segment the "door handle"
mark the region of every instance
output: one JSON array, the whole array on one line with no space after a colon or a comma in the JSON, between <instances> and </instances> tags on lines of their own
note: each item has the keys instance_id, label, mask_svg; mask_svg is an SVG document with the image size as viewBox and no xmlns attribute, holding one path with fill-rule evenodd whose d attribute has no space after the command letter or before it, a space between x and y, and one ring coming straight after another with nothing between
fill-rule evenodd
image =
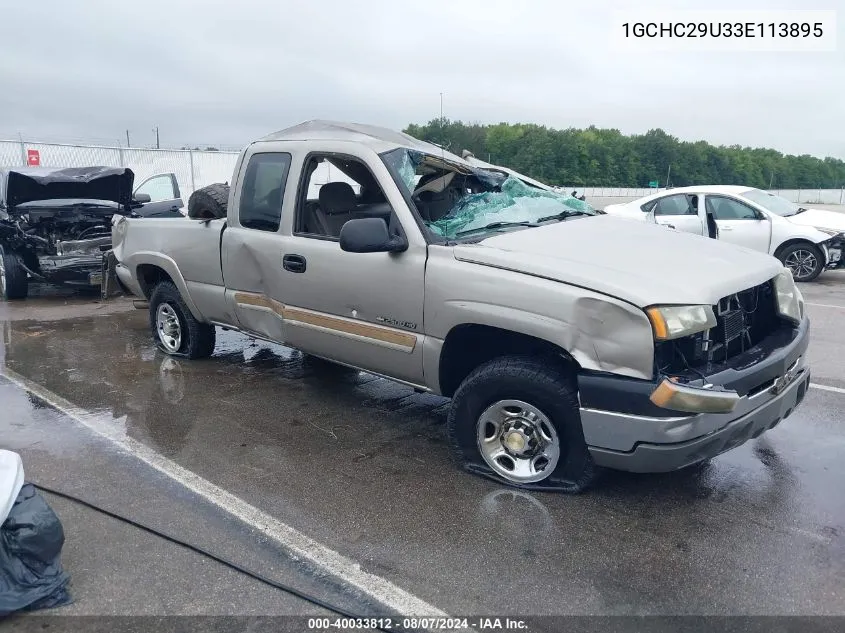
<instances>
[{"instance_id":1,"label":"door handle","mask_svg":"<svg viewBox=\"0 0 845 633\"><path fill-rule=\"evenodd\" d=\"M727 231L731 231L734 230L733 227L729 226L723 226L718 228L720 229L719 230Z\"/></svg>"},{"instance_id":2,"label":"door handle","mask_svg":"<svg viewBox=\"0 0 845 633\"><path fill-rule=\"evenodd\" d=\"M294 254L283 255L283 268L288 271L295 273L304 273L306 270L306 260L303 256Z\"/></svg>"}]
</instances>

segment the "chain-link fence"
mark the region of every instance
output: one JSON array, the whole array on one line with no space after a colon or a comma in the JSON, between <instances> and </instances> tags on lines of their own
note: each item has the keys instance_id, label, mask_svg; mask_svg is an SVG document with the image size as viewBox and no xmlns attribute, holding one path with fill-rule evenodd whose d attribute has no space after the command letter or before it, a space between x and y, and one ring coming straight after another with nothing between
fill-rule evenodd
<instances>
[{"instance_id":1,"label":"chain-link fence","mask_svg":"<svg viewBox=\"0 0 845 633\"><path fill-rule=\"evenodd\" d=\"M135 184L139 184L149 177L161 173L175 173L184 201L196 189L215 182L227 182L231 180L238 152L224 151L144 149L15 141L0 141L0 166L15 167L31 164L50 167L106 166L131 168L135 174Z\"/></svg>"}]
</instances>

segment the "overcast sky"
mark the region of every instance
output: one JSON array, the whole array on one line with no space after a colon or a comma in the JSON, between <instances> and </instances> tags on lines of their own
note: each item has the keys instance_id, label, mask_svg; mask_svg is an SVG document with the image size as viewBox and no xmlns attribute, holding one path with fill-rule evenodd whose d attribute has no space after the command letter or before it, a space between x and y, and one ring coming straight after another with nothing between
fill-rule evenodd
<instances>
[{"instance_id":1,"label":"overcast sky","mask_svg":"<svg viewBox=\"0 0 845 633\"><path fill-rule=\"evenodd\" d=\"M555 127L615 127L626 133L641 133L657 126L685 140L772 147L784 152L845 157L845 10L840 11L837 53L680 53L619 51L610 38L620 6L701 8L701 1L525 0L510 3L499 0L378 0L305 2L288 0L146 0L142 2L40 0L6 5L0 31L0 136L50 140L124 140L128 128L134 146L154 143L153 126L160 126L162 146L205 144L239 146L268 133L308 119L325 118L371 123L396 128L438 117L442 91L446 117L478 122L532 122ZM834 9L843 2L837 0L767 0L710 0L707 8Z\"/></svg>"}]
</instances>

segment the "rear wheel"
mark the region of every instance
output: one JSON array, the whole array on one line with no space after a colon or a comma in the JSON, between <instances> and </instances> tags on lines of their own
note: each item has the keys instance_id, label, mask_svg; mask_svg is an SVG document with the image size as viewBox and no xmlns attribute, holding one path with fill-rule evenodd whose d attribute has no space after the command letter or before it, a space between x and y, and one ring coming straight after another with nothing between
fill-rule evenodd
<instances>
[{"instance_id":1,"label":"rear wheel","mask_svg":"<svg viewBox=\"0 0 845 633\"><path fill-rule=\"evenodd\" d=\"M197 320L189 310L176 286L170 281L159 283L153 291L150 300L150 325L154 338L161 349L168 354L193 359L208 357L213 353L216 341L214 326Z\"/></svg>"},{"instance_id":2,"label":"rear wheel","mask_svg":"<svg viewBox=\"0 0 845 633\"><path fill-rule=\"evenodd\" d=\"M471 470L485 474L512 485L548 487L568 492L580 492L590 484L595 476L595 469L583 436L575 380L556 359L510 356L492 360L473 371L464 381L454 395L447 422L451 441L458 457Z\"/></svg>"},{"instance_id":3,"label":"rear wheel","mask_svg":"<svg viewBox=\"0 0 845 633\"><path fill-rule=\"evenodd\" d=\"M25 299L28 294L28 276L21 259L19 255L0 246L0 297L6 300L14 300Z\"/></svg>"},{"instance_id":4,"label":"rear wheel","mask_svg":"<svg viewBox=\"0 0 845 633\"><path fill-rule=\"evenodd\" d=\"M778 257L785 266L791 270L791 271L796 282L808 282L814 280L823 270L825 263L824 256L820 249L815 245L808 242L803 242L789 245L780 252Z\"/></svg>"}]
</instances>

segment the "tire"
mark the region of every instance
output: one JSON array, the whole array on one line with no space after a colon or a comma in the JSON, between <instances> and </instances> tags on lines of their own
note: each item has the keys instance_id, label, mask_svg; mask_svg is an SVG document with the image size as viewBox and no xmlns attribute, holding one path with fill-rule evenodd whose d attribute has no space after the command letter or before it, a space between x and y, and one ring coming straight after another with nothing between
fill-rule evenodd
<instances>
[{"instance_id":1,"label":"tire","mask_svg":"<svg viewBox=\"0 0 845 633\"><path fill-rule=\"evenodd\" d=\"M580 417L576 381L561 361L555 358L508 356L492 360L475 369L461 384L454 395L447 420L448 431L456 456L466 469L517 487L555 490L574 493L581 492L593 482L597 472L585 442ZM479 436L482 428L485 436L493 436L486 445ZM482 419L499 420L498 424L483 424ZM505 440L511 441L514 434L516 443L505 445ZM555 460L553 447L556 441L558 449ZM528 473L522 468L528 463ZM501 453L497 458L491 451ZM513 450L525 452L516 455ZM508 461L513 467L509 472Z\"/></svg>"},{"instance_id":2,"label":"tire","mask_svg":"<svg viewBox=\"0 0 845 633\"><path fill-rule=\"evenodd\" d=\"M19 254L9 251L0 245L0 297L6 300L18 300L25 299L28 295L28 275Z\"/></svg>"},{"instance_id":3,"label":"tire","mask_svg":"<svg viewBox=\"0 0 845 633\"><path fill-rule=\"evenodd\" d=\"M198 321L191 313L173 282L166 281L158 284L153 290L150 300L150 326L153 337L160 349L171 356L179 356L191 359L205 358L212 354L216 343L215 326Z\"/></svg>"},{"instance_id":4,"label":"tire","mask_svg":"<svg viewBox=\"0 0 845 633\"><path fill-rule=\"evenodd\" d=\"M193 192L189 198L188 203L188 217L196 219L221 219L227 216L228 201L230 189L229 184L219 183L215 183L199 189Z\"/></svg>"},{"instance_id":5,"label":"tire","mask_svg":"<svg viewBox=\"0 0 845 633\"><path fill-rule=\"evenodd\" d=\"M817 278L825 268L824 255L816 245L808 242L799 242L787 246L779 252L778 258L786 267L790 269L796 282L810 282Z\"/></svg>"}]
</instances>

